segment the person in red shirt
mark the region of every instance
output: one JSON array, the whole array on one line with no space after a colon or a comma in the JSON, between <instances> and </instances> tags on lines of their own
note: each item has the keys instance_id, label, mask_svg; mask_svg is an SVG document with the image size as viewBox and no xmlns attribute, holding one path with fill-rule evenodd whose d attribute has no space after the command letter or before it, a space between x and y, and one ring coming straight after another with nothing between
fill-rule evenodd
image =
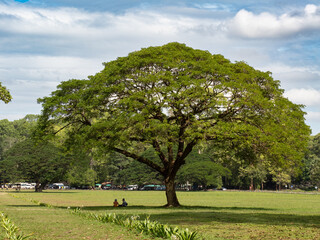
<instances>
[{"instance_id":1,"label":"person in red shirt","mask_svg":"<svg viewBox=\"0 0 320 240\"><path fill-rule=\"evenodd\" d=\"M116 198L115 201L113 203L113 207L118 207L119 205L118 201L117 200Z\"/></svg>"}]
</instances>

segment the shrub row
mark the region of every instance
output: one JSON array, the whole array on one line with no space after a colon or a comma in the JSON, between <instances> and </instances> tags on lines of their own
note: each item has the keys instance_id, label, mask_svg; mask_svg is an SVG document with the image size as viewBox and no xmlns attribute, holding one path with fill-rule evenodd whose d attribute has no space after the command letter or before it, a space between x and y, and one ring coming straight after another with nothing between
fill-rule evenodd
<instances>
[{"instance_id":1,"label":"shrub row","mask_svg":"<svg viewBox=\"0 0 320 240\"><path fill-rule=\"evenodd\" d=\"M142 233L166 239L183 240L194 240L199 239L197 232L192 232L187 229L182 230L177 227L173 227L160 223L156 221L152 221L148 218L144 220L139 220L139 215L133 216L119 215L108 213L102 215L91 213L86 213L81 211L80 208L72 210L71 212L80 216L97 220L104 223L113 223L127 228L131 230L135 229L141 233Z\"/></svg>"},{"instance_id":2,"label":"shrub row","mask_svg":"<svg viewBox=\"0 0 320 240\"><path fill-rule=\"evenodd\" d=\"M28 235L24 235L15 225L4 213L0 212L0 216L1 226L3 227L5 231L6 239L11 240L24 240L30 238L32 234Z\"/></svg>"},{"instance_id":3,"label":"shrub row","mask_svg":"<svg viewBox=\"0 0 320 240\"><path fill-rule=\"evenodd\" d=\"M55 206L50 204L41 202L33 199L28 199L18 196L14 194L10 194L9 192L9 195L15 198L21 199L25 201L29 201L37 205L46 207L50 208L54 208Z\"/></svg>"}]
</instances>

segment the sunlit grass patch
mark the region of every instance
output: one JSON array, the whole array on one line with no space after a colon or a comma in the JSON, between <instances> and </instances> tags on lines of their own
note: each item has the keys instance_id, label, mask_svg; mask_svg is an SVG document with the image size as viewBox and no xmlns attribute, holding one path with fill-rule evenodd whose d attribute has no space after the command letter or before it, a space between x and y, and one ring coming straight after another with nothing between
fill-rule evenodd
<instances>
[{"instance_id":1,"label":"sunlit grass patch","mask_svg":"<svg viewBox=\"0 0 320 240\"><path fill-rule=\"evenodd\" d=\"M119 226L101 223L97 221L89 219L84 219L80 217L72 215L64 208L50 208L38 205L20 198L14 198L6 194L1 196L0 201L0 210L6 213L22 231L27 233L32 232L34 233L34 237L38 240L75 239L90 239L94 240L105 239L116 240L121 239L125 240L126 239L150 239L139 234L133 233Z\"/></svg>"},{"instance_id":2,"label":"sunlit grass patch","mask_svg":"<svg viewBox=\"0 0 320 240\"><path fill-rule=\"evenodd\" d=\"M49 191L42 193L23 192L13 194L27 199L31 199L51 205L60 207L63 212L69 207L73 208L80 207L85 212L99 215L109 213L132 215L139 215L141 219L145 219L149 216L149 220L176 227L189 229L197 232L206 239L263 239L312 239L320 239L320 195L314 194L295 193L255 192L215 191L209 192L178 192L178 197L182 206L178 208L166 208L162 207L165 203L165 193L154 191L147 192L143 191ZM124 197L130 205L125 208L112 208L114 198L120 199ZM42 208L50 211L50 208Z\"/></svg>"}]
</instances>

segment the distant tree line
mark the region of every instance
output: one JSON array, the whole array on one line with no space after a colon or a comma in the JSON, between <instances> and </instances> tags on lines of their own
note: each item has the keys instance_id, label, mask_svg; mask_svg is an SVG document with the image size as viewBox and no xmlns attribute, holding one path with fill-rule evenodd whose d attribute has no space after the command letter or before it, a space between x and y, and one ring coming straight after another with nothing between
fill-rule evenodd
<instances>
[{"instance_id":1,"label":"distant tree line","mask_svg":"<svg viewBox=\"0 0 320 240\"><path fill-rule=\"evenodd\" d=\"M37 183L36 191L41 191L43 187L50 183L57 182L64 182L74 187L93 187L96 183L111 182L115 185L122 186L133 184L143 185L148 184L163 184L163 179L158 172L147 166L115 152L104 154L92 151L90 152L82 151L81 147L74 149L67 148L59 139L49 142L38 142L34 140L33 133L37 124L38 116L28 114L25 118L13 121L0 120L0 183L19 182L33 182ZM192 151L186 159L186 163L177 174L177 184L184 184L188 181L193 187L212 188L219 188L223 187L235 189L281 189L293 186L305 189L315 189L315 186L320 186L320 134L309 137L308 149L302 159L301 163L285 169L265 163L263 154L258 157L249 149L232 143L202 145ZM157 154L153 148L144 149L143 156L158 161Z\"/></svg>"}]
</instances>

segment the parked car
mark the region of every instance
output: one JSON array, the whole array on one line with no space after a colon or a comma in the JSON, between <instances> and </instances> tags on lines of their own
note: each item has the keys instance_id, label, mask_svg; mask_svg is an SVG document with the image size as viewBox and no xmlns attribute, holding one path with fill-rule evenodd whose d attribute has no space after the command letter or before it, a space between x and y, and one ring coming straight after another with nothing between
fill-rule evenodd
<instances>
[{"instance_id":1,"label":"parked car","mask_svg":"<svg viewBox=\"0 0 320 240\"><path fill-rule=\"evenodd\" d=\"M160 191L165 191L166 189L167 188L163 185L156 185L156 186L155 190Z\"/></svg>"},{"instance_id":2,"label":"parked car","mask_svg":"<svg viewBox=\"0 0 320 240\"><path fill-rule=\"evenodd\" d=\"M29 183L20 183L20 188L23 189L30 189L35 188Z\"/></svg>"},{"instance_id":3,"label":"parked car","mask_svg":"<svg viewBox=\"0 0 320 240\"><path fill-rule=\"evenodd\" d=\"M147 190L155 190L155 185L144 185L140 190L146 191Z\"/></svg>"},{"instance_id":4,"label":"parked car","mask_svg":"<svg viewBox=\"0 0 320 240\"><path fill-rule=\"evenodd\" d=\"M52 186L53 189L64 189L65 187L63 183L53 183Z\"/></svg>"},{"instance_id":5,"label":"parked car","mask_svg":"<svg viewBox=\"0 0 320 240\"><path fill-rule=\"evenodd\" d=\"M165 186L163 185L156 185L150 184L152 185L145 185L139 190L165 190Z\"/></svg>"},{"instance_id":6,"label":"parked car","mask_svg":"<svg viewBox=\"0 0 320 240\"><path fill-rule=\"evenodd\" d=\"M130 191L134 190L138 190L138 185L128 185L127 190L132 190Z\"/></svg>"}]
</instances>

